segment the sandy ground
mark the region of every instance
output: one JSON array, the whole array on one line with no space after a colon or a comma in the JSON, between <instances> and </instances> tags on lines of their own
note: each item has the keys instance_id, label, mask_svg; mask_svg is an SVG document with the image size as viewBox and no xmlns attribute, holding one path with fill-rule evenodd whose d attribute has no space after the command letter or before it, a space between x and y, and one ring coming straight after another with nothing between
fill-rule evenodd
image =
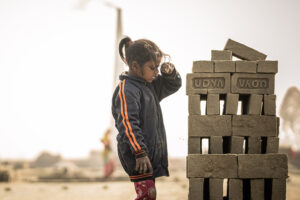
<instances>
[{"instance_id":1,"label":"sandy ground","mask_svg":"<svg viewBox=\"0 0 300 200\"><path fill-rule=\"evenodd\" d=\"M6 183L0 183L0 199L5 200L76 200L133 200L136 196L132 182L121 181L123 182L112 182L90 183L28 183L24 182ZM185 172L177 172L167 178L159 178L156 183L157 193L157 200L187 200L188 194L188 181L185 177ZM300 174L295 174L289 173L290 177L287 182L287 200L298 200L300 196Z\"/></svg>"},{"instance_id":2,"label":"sandy ground","mask_svg":"<svg viewBox=\"0 0 300 200\"><path fill-rule=\"evenodd\" d=\"M119 182L109 182L87 183L34 183L22 182L4 183L0 183L0 200L126 200L135 199L136 195L133 183L126 181L121 181ZM157 199L164 200L182 200L187 199L188 191L188 181L185 177L185 171L176 172L171 176L156 179Z\"/></svg>"}]
</instances>

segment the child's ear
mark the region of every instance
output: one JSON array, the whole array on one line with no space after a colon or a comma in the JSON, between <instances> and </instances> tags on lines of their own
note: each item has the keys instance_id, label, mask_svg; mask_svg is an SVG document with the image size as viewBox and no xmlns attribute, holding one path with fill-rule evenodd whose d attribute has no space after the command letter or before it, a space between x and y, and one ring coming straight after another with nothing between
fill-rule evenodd
<instances>
[{"instance_id":1,"label":"child's ear","mask_svg":"<svg viewBox=\"0 0 300 200\"><path fill-rule=\"evenodd\" d=\"M131 65L133 71L136 73L140 72L139 71L139 67L140 67L138 63L135 61L133 61L132 63L132 67Z\"/></svg>"}]
</instances>

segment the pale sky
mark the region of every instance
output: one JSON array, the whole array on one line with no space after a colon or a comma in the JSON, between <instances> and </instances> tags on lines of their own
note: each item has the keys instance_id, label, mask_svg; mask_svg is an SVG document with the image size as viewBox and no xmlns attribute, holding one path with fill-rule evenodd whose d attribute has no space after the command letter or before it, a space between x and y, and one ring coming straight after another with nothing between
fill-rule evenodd
<instances>
[{"instance_id":1,"label":"pale sky","mask_svg":"<svg viewBox=\"0 0 300 200\"><path fill-rule=\"evenodd\" d=\"M84 9L76 9L79 0L0 0L0 159L24 158L29 159L36 157L40 151L45 150L54 153L58 153L67 158L87 156L91 149L101 149L99 139L110 123L112 87L116 18L115 10L107 7L99 0L90 0ZM124 34L130 36L133 40L144 38L152 40L165 52L171 55L173 62L183 78L183 85L179 92L161 101L168 141L169 156L187 156L187 97L185 93L185 75L191 72L193 60L209 60L212 48L222 50L228 38L241 42L268 55L267 60L279 60L279 72L276 76L276 90L278 111L285 91L292 86L300 87L299 77L300 71L299 47L300 23L300 2L296 0L251 0L247 1L239 0L166 0L162 1L156 0L148 1L142 0L110 1L123 8L123 26Z\"/></svg>"}]
</instances>

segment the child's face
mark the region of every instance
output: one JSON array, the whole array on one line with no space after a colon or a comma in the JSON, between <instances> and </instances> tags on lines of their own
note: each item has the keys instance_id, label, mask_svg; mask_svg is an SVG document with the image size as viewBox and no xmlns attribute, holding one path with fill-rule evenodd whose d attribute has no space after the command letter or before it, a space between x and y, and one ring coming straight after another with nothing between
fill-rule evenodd
<instances>
[{"instance_id":1,"label":"child's face","mask_svg":"<svg viewBox=\"0 0 300 200\"><path fill-rule=\"evenodd\" d=\"M136 74L140 77L146 81L150 83L157 77L159 72L158 68L161 61L161 58L159 58L155 61L157 62L151 61L149 61L144 64L142 68L143 72L143 75L140 71Z\"/></svg>"}]
</instances>

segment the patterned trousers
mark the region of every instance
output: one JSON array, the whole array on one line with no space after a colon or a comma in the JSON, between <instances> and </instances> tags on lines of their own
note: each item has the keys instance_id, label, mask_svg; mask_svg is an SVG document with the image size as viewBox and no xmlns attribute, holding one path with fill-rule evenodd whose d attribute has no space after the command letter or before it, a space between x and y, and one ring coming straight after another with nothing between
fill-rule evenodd
<instances>
[{"instance_id":1,"label":"patterned trousers","mask_svg":"<svg viewBox=\"0 0 300 200\"><path fill-rule=\"evenodd\" d=\"M156 192L155 183L155 179L151 180L147 180L136 182L134 182L135 189L137 194L137 198L134 200L156 200Z\"/></svg>"}]
</instances>

